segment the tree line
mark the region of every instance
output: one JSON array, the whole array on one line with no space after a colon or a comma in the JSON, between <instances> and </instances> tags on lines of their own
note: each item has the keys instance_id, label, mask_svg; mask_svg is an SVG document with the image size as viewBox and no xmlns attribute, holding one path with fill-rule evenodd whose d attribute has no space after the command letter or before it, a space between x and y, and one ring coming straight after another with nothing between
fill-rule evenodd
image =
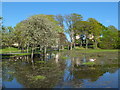
<instances>
[{"instance_id":1,"label":"tree line","mask_svg":"<svg viewBox=\"0 0 120 90\"><path fill-rule=\"evenodd\" d=\"M119 31L117 28L112 25L111 25L107 27L95 19L93 18L88 18L88 20L84 21L82 15L75 13L71 13L73 14L63 15L43 15L45 14L36 15L29 17L26 19L20 22L14 27L8 26L10 27L5 27L2 22L2 17L0 17L0 28L1 26L0 34L0 38L2 38L0 41L1 42L1 46L2 48L16 46L13 44L16 44L18 48L23 50L23 52L25 48L27 51L28 52L30 48L32 53L34 52L34 50L38 49L43 51L43 53L46 53L47 49L50 48L64 49L66 47L71 50L77 46L78 45L87 49L88 48L92 48L97 49L95 48L110 49L118 49L120 45L119 44L120 41L119 36L120 36ZM70 37L70 41L67 40L65 33L69 33L68 34Z\"/></svg>"}]
</instances>

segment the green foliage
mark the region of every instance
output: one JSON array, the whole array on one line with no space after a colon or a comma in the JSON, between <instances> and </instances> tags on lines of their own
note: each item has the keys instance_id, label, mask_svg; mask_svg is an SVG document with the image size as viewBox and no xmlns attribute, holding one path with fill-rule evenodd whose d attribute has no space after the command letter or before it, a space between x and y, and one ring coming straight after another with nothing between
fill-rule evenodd
<instances>
[{"instance_id":1,"label":"green foliage","mask_svg":"<svg viewBox=\"0 0 120 90\"><path fill-rule=\"evenodd\" d=\"M0 27L1 27L0 34L0 38L1 38L0 42L1 42L0 46L4 48L5 47L12 46L13 42L14 42L13 39L14 34L13 33L14 29L11 27L4 27L2 24Z\"/></svg>"},{"instance_id":2,"label":"green foliage","mask_svg":"<svg viewBox=\"0 0 120 90\"><path fill-rule=\"evenodd\" d=\"M41 47L54 45L56 44L57 34L56 27L55 23L57 23L53 20L52 16L42 15L35 15L28 18L28 19L21 22L17 24L15 28L17 32L16 32L17 34L15 35L19 38L16 40L20 41L20 43L23 47L28 45L28 44L33 47L34 45L34 47L38 45L42 46ZM21 35L18 35L19 34Z\"/></svg>"},{"instance_id":3,"label":"green foliage","mask_svg":"<svg viewBox=\"0 0 120 90\"><path fill-rule=\"evenodd\" d=\"M69 15L67 15L63 16L65 17L65 21L67 28L66 29L68 34L69 34L71 42L70 49L71 51L72 49L72 45L75 44L75 39L74 34L75 36L74 27L74 23L78 22L76 21L81 21L83 17L79 14L73 13Z\"/></svg>"},{"instance_id":4,"label":"green foliage","mask_svg":"<svg viewBox=\"0 0 120 90\"><path fill-rule=\"evenodd\" d=\"M92 28L90 32L92 35L93 33L94 39L94 44L95 48L94 46L95 50L98 46L99 41L100 43L100 37L102 33L102 30L106 29L105 28L102 24L93 18L88 18L88 20L87 21L91 23L93 27Z\"/></svg>"},{"instance_id":5,"label":"green foliage","mask_svg":"<svg viewBox=\"0 0 120 90\"><path fill-rule=\"evenodd\" d=\"M92 24L86 21L79 21L75 23L74 26L75 33L79 35L82 34L89 35L87 34L91 32L89 31L93 28Z\"/></svg>"},{"instance_id":6,"label":"green foliage","mask_svg":"<svg viewBox=\"0 0 120 90\"><path fill-rule=\"evenodd\" d=\"M64 16L60 15L56 15L55 18L58 23L59 26L64 29Z\"/></svg>"},{"instance_id":7,"label":"green foliage","mask_svg":"<svg viewBox=\"0 0 120 90\"><path fill-rule=\"evenodd\" d=\"M37 75L38 76L33 76L32 79L37 80L45 79L46 77L45 76Z\"/></svg>"},{"instance_id":8,"label":"green foliage","mask_svg":"<svg viewBox=\"0 0 120 90\"><path fill-rule=\"evenodd\" d=\"M58 33L58 43L59 41L58 45L60 46L63 45L67 45L68 43L68 41L64 33Z\"/></svg>"},{"instance_id":9,"label":"green foliage","mask_svg":"<svg viewBox=\"0 0 120 90\"><path fill-rule=\"evenodd\" d=\"M14 74L14 72L9 72L11 71L7 72L9 74Z\"/></svg>"},{"instance_id":10,"label":"green foliage","mask_svg":"<svg viewBox=\"0 0 120 90\"><path fill-rule=\"evenodd\" d=\"M64 48L64 46L69 45L71 50L75 43L83 45L84 44L86 44L86 47L93 48L97 49L98 47L104 49L116 49L120 48L120 34L117 32L119 32L115 27L111 25L107 27L106 27L101 23L95 19L93 18L88 18L88 20L86 21L82 21L83 17L79 14L75 13L72 13L68 15L47 15L41 14L32 16L18 23L14 28L9 26L10 27L4 27L2 23L2 17L0 17L0 38L2 38L0 41L1 45L0 43L1 48L10 47L14 46L14 44L18 44L19 45L15 47L17 47L20 49L26 49L27 47L27 50L31 48L32 48L33 52L38 47L42 49L43 49L43 47L45 52L45 48L55 46L60 48ZM78 38L77 40L75 39L76 35L80 35L83 34L87 37L85 42L81 42ZM68 41L65 34L66 32L69 34L71 42ZM90 37L93 36L93 37L91 40ZM88 45L90 44L91 46ZM119 34L119 38L118 36ZM83 47L85 47L84 45Z\"/></svg>"},{"instance_id":11,"label":"green foliage","mask_svg":"<svg viewBox=\"0 0 120 90\"><path fill-rule=\"evenodd\" d=\"M61 57L61 59L68 59L68 57Z\"/></svg>"},{"instance_id":12,"label":"green foliage","mask_svg":"<svg viewBox=\"0 0 120 90\"><path fill-rule=\"evenodd\" d=\"M101 38L101 41L99 46L101 47L99 48L108 49L114 49L118 48L118 44L119 46L118 42L119 44L118 31L114 26L108 26L107 30L105 30L104 29L103 34Z\"/></svg>"}]
</instances>

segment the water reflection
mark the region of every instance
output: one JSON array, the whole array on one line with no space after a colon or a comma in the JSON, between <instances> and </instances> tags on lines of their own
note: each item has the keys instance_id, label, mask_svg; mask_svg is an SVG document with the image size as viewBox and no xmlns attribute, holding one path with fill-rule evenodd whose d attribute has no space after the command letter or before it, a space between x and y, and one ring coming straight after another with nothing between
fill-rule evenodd
<instances>
[{"instance_id":1,"label":"water reflection","mask_svg":"<svg viewBox=\"0 0 120 90\"><path fill-rule=\"evenodd\" d=\"M66 59L65 65L66 65L64 72L64 79L63 77L64 82L67 82L73 79L73 76L70 70L71 65L72 63L70 59Z\"/></svg>"},{"instance_id":2,"label":"water reflection","mask_svg":"<svg viewBox=\"0 0 120 90\"><path fill-rule=\"evenodd\" d=\"M58 53L49 53L44 56L38 54L34 55L33 59L31 59L31 56L18 56L5 59L4 58L3 65L3 83L4 87L8 88L9 86L14 87L16 87L17 84L20 88L25 88L23 87L30 88L47 88L45 87L52 88L74 88L72 87L79 88L99 87L108 87L117 88L118 86L118 76L117 78L118 72L118 62L116 53L107 53L101 54L103 53L93 54L81 54L78 56L73 56L67 52L67 53L62 52ZM42 76L46 77L43 79L39 79L39 78L36 79L32 78L37 76ZM94 62L94 65L92 65L88 62ZM89 60L92 59L97 59L93 61L91 61ZM113 82L110 81L112 80Z\"/></svg>"}]
</instances>

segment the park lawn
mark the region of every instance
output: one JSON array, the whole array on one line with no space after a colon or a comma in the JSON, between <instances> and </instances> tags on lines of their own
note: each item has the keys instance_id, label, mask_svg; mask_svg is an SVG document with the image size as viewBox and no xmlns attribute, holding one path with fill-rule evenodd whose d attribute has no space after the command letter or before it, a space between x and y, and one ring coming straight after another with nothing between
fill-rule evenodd
<instances>
[{"instance_id":1,"label":"park lawn","mask_svg":"<svg viewBox=\"0 0 120 90\"><path fill-rule=\"evenodd\" d=\"M9 47L2 49L0 49L0 54L11 53L15 52L19 52L22 51L18 49L13 47L7 48Z\"/></svg>"},{"instance_id":2,"label":"park lawn","mask_svg":"<svg viewBox=\"0 0 120 90\"><path fill-rule=\"evenodd\" d=\"M17 56L29 55L32 53L16 53L18 54L13 54Z\"/></svg>"},{"instance_id":3,"label":"park lawn","mask_svg":"<svg viewBox=\"0 0 120 90\"><path fill-rule=\"evenodd\" d=\"M21 53L21 50L17 49L19 48L9 47L11 48L0 49L0 54L7 54L14 53L13 56L17 56L30 55L32 53Z\"/></svg>"},{"instance_id":4,"label":"park lawn","mask_svg":"<svg viewBox=\"0 0 120 90\"><path fill-rule=\"evenodd\" d=\"M119 50L115 49L88 49L87 50L83 50L81 51L87 53L91 53L104 52L117 52Z\"/></svg>"},{"instance_id":5,"label":"park lawn","mask_svg":"<svg viewBox=\"0 0 120 90\"><path fill-rule=\"evenodd\" d=\"M117 52L119 50L117 49L88 49L76 47L78 48L74 49L73 48L73 52L74 50L82 53L91 53L104 52Z\"/></svg>"},{"instance_id":6,"label":"park lawn","mask_svg":"<svg viewBox=\"0 0 120 90\"><path fill-rule=\"evenodd\" d=\"M119 50L117 49L83 49L79 48L81 49L78 48L76 49L71 50L72 52L75 51L82 53L90 53L103 52L115 52ZM17 49L19 48L9 47L11 48L0 49L0 54L5 54L12 53L16 53L16 55L29 55L31 53L21 53L21 50ZM61 52L67 51L69 51L65 49L60 51L63 51Z\"/></svg>"},{"instance_id":7,"label":"park lawn","mask_svg":"<svg viewBox=\"0 0 120 90\"><path fill-rule=\"evenodd\" d=\"M11 47L9 48L8 46L7 48L1 49L0 50L0 54L4 54L15 53L17 55L26 55L28 53L22 53L20 52L22 51L17 48Z\"/></svg>"}]
</instances>

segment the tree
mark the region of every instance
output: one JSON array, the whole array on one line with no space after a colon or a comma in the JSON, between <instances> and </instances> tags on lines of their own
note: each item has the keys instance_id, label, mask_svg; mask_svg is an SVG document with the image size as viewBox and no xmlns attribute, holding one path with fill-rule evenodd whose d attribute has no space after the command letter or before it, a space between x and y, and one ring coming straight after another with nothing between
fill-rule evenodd
<instances>
[{"instance_id":1,"label":"tree","mask_svg":"<svg viewBox=\"0 0 120 90\"><path fill-rule=\"evenodd\" d=\"M113 26L111 25L107 27L107 30L104 30L102 35L100 44L100 48L107 49L114 49L118 48L119 43L118 45L119 41L118 34L118 30Z\"/></svg>"},{"instance_id":2,"label":"tree","mask_svg":"<svg viewBox=\"0 0 120 90\"><path fill-rule=\"evenodd\" d=\"M0 44L1 42L0 47L1 49L2 45L2 17L0 17Z\"/></svg>"},{"instance_id":3,"label":"tree","mask_svg":"<svg viewBox=\"0 0 120 90\"><path fill-rule=\"evenodd\" d=\"M40 15L34 15L36 16L32 16L28 18L28 19L21 22L17 25L15 29L17 30L15 31L19 31L19 35L21 31L21 34L22 38L20 37L18 37L23 40L19 42L23 42L23 44L28 43L30 44L28 45L30 45L32 49L32 53L31 55L33 58L33 52L35 48L35 47L39 46L43 48L44 48L44 53L46 53L46 47L56 45L57 32L56 31L57 28L54 22L51 22L52 18L48 17L51 19L45 18L48 16ZM24 36L24 39L22 39L23 38Z\"/></svg>"},{"instance_id":4,"label":"tree","mask_svg":"<svg viewBox=\"0 0 120 90\"><path fill-rule=\"evenodd\" d=\"M14 39L15 43L18 43L18 48L21 49L19 48L24 49L25 47L26 45L27 47L30 42L30 38L31 39L29 34L28 36L28 33L27 28L28 30L27 25L27 20L23 20L25 21L22 21L15 26L15 28L14 35L15 33Z\"/></svg>"},{"instance_id":5,"label":"tree","mask_svg":"<svg viewBox=\"0 0 120 90\"><path fill-rule=\"evenodd\" d=\"M68 41L64 33L59 33L58 38L59 38L59 42L57 43L59 43L59 47L61 47L63 51L64 47L64 46L68 45Z\"/></svg>"},{"instance_id":6,"label":"tree","mask_svg":"<svg viewBox=\"0 0 120 90\"><path fill-rule=\"evenodd\" d=\"M64 29L64 16L63 16L59 14L60 15L56 15L55 18L57 22L58 20L58 25L62 28Z\"/></svg>"},{"instance_id":7,"label":"tree","mask_svg":"<svg viewBox=\"0 0 120 90\"><path fill-rule=\"evenodd\" d=\"M74 23L78 21L81 21L82 20L82 16L78 14L75 13L71 13L73 14L67 15L65 16L65 20L67 27L68 33L70 34L71 44L70 48L72 51L72 46L74 45L75 47L75 34L73 29L74 27Z\"/></svg>"},{"instance_id":8,"label":"tree","mask_svg":"<svg viewBox=\"0 0 120 90\"><path fill-rule=\"evenodd\" d=\"M105 28L102 24L95 19L93 18L88 18L88 20L87 21L91 23L93 27L91 30L91 34L93 34L94 38L94 48L97 49L99 41L100 41L100 37L102 32L102 30L106 29Z\"/></svg>"},{"instance_id":9,"label":"tree","mask_svg":"<svg viewBox=\"0 0 120 90\"><path fill-rule=\"evenodd\" d=\"M88 39L90 38L88 38L91 33L91 31L93 28L93 24L89 23L91 22L83 21L79 21L75 23L74 26L74 30L77 36L78 34L80 37L80 42L78 43L82 43L79 45L82 46L83 42L84 40L86 45L86 50L88 47ZM83 36L85 37L82 37Z\"/></svg>"},{"instance_id":10,"label":"tree","mask_svg":"<svg viewBox=\"0 0 120 90\"><path fill-rule=\"evenodd\" d=\"M12 46L13 42L13 35L14 37L13 33L14 29L11 27L6 27L2 26L1 35L2 40L1 41L2 44L0 45L4 48L5 47L9 47L10 48Z\"/></svg>"},{"instance_id":11,"label":"tree","mask_svg":"<svg viewBox=\"0 0 120 90\"><path fill-rule=\"evenodd\" d=\"M61 28L62 29L61 32L60 31L58 37L59 35L59 41L58 39L59 43L59 47L62 47L62 51L64 48L64 46L68 44L68 41L64 33L65 33L65 32L64 28L65 30L64 19L65 21L64 17L65 16L63 16L59 14L60 15L56 15L55 18L55 19L58 23L58 24Z\"/></svg>"}]
</instances>

